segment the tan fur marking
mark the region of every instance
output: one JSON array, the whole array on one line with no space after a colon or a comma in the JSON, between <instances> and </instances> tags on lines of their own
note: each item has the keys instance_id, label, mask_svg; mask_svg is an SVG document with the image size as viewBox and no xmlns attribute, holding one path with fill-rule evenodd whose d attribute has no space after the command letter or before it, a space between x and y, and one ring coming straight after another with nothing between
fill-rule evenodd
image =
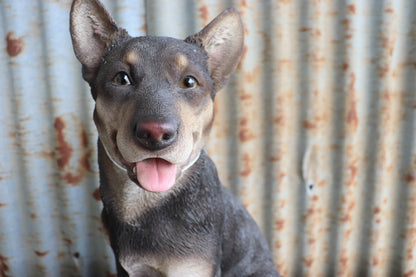
<instances>
[{"instance_id":1,"label":"tan fur marking","mask_svg":"<svg viewBox=\"0 0 416 277\"><path fill-rule=\"evenodd\" d=\"M182 54L178 54L175 58L175 65L179 71L183 71L189 64L187 57Z\"/></svg>"},{"instance_id":2,"label":"tan fur marking","mask_svg":"<svg viewBox=\"0 0 416 277\"><path fill-rule=\"evenodd\" d=\"M197 111L193 107L188 104L183 102L178 105L180 117L182 118L183 122L186 127L186 132L189 136L191 133L193 141L192 141L194 149L202 149L205 145L208 138L208 134L211 126L214 114L213 111L213 103L209 96L205 96L207 97L201 104L201 105Z\"/></svg>"},{"instance_id":3,"label":"tan fur marking","mask_svg":"<svg viewBox=\"0 0 416 277\"><path fill-rule=\"evenodd\" d=\"M213 276L213 266L210 262L198 257L187 257L179 259L171 258L162 258L147 256L131 256L127 257L121 257L120 260L122 267L128 272L130 276L149 276L143 274L147 273L146 268L152 268L164 274L164 276L175 277L192 277L196 276L203 277Z\"/></svg>"},{"instance_id":4,"label":"tan fur marking","mask_svg":"<svg viewBox=\"0 0 416 277\"><path fill-rule=\"evenodd\" d=\"M133 66L138 64L140 60L140 58L138 54L135 50L131 50L125 55L124 60L125 62Z\"/></svg>"}]
</instances>

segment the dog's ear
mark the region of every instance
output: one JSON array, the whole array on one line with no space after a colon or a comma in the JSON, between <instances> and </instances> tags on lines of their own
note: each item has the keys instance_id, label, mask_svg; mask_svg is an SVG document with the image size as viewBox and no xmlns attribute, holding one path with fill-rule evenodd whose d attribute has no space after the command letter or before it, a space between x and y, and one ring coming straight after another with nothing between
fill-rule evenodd
<instances>
[{"instance_id":1,"label":"dog's ear","mask_svg":"<svg viewBox=\"0 0 416 277\"><path fill-rule=\"evenodd\" d=\"M105 53L106 49L114 42L128 36L127 32L123 29L118 28L113 18L101 3L97 0L75 0L72 5L70 16L70 30L74 51L76 56L83 66L83 77L87 82L91 82L95 75L100 63L101 59Z\"/></svg>"},{"instance_id":2,"label":"dog's ear","mask_svg":"<svg viewBox=\"0 0 416 277\"><path fill-rule=\"evenodd\" d=\"M192 43L199 44L204 48L208 55L208 66L211 78L213 79L215 92L219 90L224 86L230 75L235 69L239 61L243 51L244 43L244 27L239 12L235 9L231 8L226 10L219 15L198 33L192 36L188 37L185 41Z\"/></svg>"}]
</instances>

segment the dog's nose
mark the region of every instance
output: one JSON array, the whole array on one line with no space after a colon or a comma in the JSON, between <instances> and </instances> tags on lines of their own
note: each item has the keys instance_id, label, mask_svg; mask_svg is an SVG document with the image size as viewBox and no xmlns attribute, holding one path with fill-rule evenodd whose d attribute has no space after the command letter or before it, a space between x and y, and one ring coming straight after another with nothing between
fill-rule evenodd
<instances>
[{"instance_id":1,"label":"dog's nose","mask_svg":"<svg viewBox=\"0 0 416 277\"><path fill-rule=\"evenodd\" d=\"M153 151L162 149L167 147L172 144L175 140L177 136L178 130L178 124L172 121L164 122L151 122L141 122L136 125L136 134L137 140L141 146L149 150Z\"/></svg>"}]
</instances>

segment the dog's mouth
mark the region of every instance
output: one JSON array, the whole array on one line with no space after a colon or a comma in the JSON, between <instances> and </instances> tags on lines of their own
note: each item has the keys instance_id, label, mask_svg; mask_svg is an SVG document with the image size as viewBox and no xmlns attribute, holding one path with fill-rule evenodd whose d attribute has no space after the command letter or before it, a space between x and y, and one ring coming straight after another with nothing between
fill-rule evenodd
<instances>
[{"instance_id":1,"label":"dog's mouth","mask_svg":"<svg viewBox=\"0 0 416 277\"><path fill-rule=\"evenodd\" d=\"M172 188L175 184L177 179L199 159L200 152L195 154L197 156L191 155L186 163L180 165L172 163L162 158L155 157L149 158L136 162L128 162L122 157L121 153L117 150L116 151L120 164L113 159L104 146L107 155L114 164L121 169L127 172L129 179L145 190L151 192L164 192Z\"/></svg>"},{"instance_id":2,"label":"dog's mouth","mask_svg":"<svg viewBox=\"0 0 416 277\"><path fill-rule=\"evenodd\" d=\"M172 188L179 179L181 179L185 171L192 167L199 158L201 151L193 148L189 150L186 150L185 155L178 159L176 159L177 155L170 155L165 152L149 152L133 150L125 157L117 145L117 141L113 141L109 149L108 150L104 142L102 145L110 161L127 175L131 181L143 189L150 192L165 192ZM107 151L111 149L111 152ZM112 137L117 137L116 135Z\"/></svg>"},{"instance_id":3,"label":"dog's mouth","mask_svg":"<svg viewBox=\"0 0 416 277\"><path fill-rule=\"evenodd\" d=\"M168 190L173 187L176 181L177 173L178 166L163 159L159 158L150 158L134 163L129 163L126 168L130 179L144 189L151 192L163 192Z\"/></svg>"}]
</instances>

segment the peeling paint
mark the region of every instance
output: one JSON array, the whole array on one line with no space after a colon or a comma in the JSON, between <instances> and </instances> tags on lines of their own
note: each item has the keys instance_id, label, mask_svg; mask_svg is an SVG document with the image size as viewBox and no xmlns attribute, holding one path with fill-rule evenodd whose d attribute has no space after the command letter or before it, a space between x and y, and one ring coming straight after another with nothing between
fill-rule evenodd
<instances>
[{"instance_id":1,"label":"peeling paint","mask_svg":"<svg viewBox=\"0 0 416 277\"><path fill-rule=\"evenodd\" d=\"M93 198L98 201L101 201L100 191L99 188L96 188L92 194Z\"/></svg>"},{"instance_id":2,"label":"peeling paint","mask_svg":"<svg viewBox=\"0 0 416 277\"><path fill-rule=\"evenodd\" d=\"M57 145L56 147L57 157L56 161L58 166L62 173L63 178L65 182L72 185L76 185L81 182L88 172L91 172L91 166L89 161L92 154L87 134L82 124L75 117L71 116L59 117L55 118L54 125L56 135ZM68 142L68 138L66 134L73 131L79 131L77 144L79 144L80 154L79 161L74 155L74 147ZM72 130L67 126L67 122L71 122L71 126L73 126L77 129ZM76 161L74 161L73 156Z\"/></svg>"},{"instance_id":3,"label":"peeling paint","mask_svg":"<svg viewBox=\"0 0 416 277\"><path fill-rule=\"evenodd\" d=\"M63 132L65 127L66 127L65 123L62 118L58 117L56 117L54 123L54 127L56 132L57 144L57 150L59 157L57 161L58 166L62 171L68 163L71 157L73 149L69 143L66 140Z\"/></svg>"},{"instance_id":4,"label":"peeling paint","mask_svg":"<svg viewBox=\"0 0 416 277\"><path fill-rule=\"evenodd\" d=\"M34 253L39 257L44 257L49 254L50 251L49 250L47 251L36 251L35 249Z\"/></svg>"},{"instance_id":5,"label":"peeling paint","mask_svg":"<svg viewBox=\"0 0 416 277\"><path fill-rule=\"evenodd\" d=\"M2 255L0 255L0 276L3 277L9 277L9 271L10 269L7 263L8 263L8 258L7 258Z\"/></svg>"},{"instance_id":6,"label":"peeling paint","mask_svg":"<svg viewBox=\"0 0 416 277\"><path fill-rule=\"evenodd\" d=\"M240 171L241 176L245 177L249 176L252 172L253 169L252 160L249 154L243 154L242 160L243 164L243 167L241 173Z\"/></svg>"},{"instance_id":7,"label":"peeling paint","mask_svg":"<svg viewBox=\"0 0 416 277\"><path fill-rule=\"evenodd\" d=\"M16 37L14 32L10 31L7 35L6 37L6 41L7 47L6 49L9 56L11 57L15 57L19 55L23 50L24 46L23 38L18 38Z\"/></svg>"}]
</instances>

